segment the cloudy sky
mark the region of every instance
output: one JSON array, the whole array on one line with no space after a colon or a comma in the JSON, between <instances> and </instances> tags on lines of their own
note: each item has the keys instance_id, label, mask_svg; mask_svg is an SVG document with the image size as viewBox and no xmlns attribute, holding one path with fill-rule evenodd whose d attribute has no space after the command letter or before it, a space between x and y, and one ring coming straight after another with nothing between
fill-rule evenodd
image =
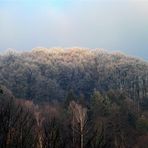
<instances>
[{"instance_id":1,"label":"cloudy sky","mask_svg":"<svg viewBox=\"0 0 148 148\"><path fill-rule=\"evenodd\" d=\"M148 0L0 0L0 51L4 51L9 48L12 48L18 50L30 50L35 47L73 47L102 48L109 50L115 50L122 51L131 55L138 56L148 60Z\"/></svg>"}]
</instances>

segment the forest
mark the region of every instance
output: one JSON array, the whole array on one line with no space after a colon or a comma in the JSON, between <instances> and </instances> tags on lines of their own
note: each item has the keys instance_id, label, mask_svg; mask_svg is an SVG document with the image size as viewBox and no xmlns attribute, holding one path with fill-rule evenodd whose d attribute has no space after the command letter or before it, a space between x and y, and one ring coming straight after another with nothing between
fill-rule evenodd
<instances>
[{"instance_id":1,"label":"forest","mask_svg":"<svg viewBox=\"0 0 148 148\"><path fill-rule=\"evenodd\" d=\"M111 52L101 49L93 49L73 48L69 49L55 48L50 49L44 48L36 48L31 51L25 52L9 51L6 53L0 55L0 148L147 148L148 142L148 62L134 57L131 57L119 52Z\"/></svg>"}]
</instances>

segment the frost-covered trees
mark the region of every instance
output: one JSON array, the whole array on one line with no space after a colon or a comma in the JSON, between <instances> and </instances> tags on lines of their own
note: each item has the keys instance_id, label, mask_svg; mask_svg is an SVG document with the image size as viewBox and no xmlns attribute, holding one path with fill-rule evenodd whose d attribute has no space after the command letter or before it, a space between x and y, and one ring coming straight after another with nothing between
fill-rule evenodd
<instances>
[{"instance_id":1,"label":"frost-covered trees","mask_svg":"<svg viewBox=\"0 0 148 148\"><path fill-rule=\"evenodd\" d=\"M97 50L81 49L77 48L69 49L50 49L38 48L34 49L30 52L14 53L2 55L0 57L0 83L4 85L12 91L14 95L20 98L31 99L38 101L43 100L50 101L54 99L59 100L63 100L66 96L69 90L73 90L77 95L83 94L87 100L92 94L95 88L101 92L106 92L110 90L116 90L126 92L128 96L139 103L137 99L141 99L148 96L148 66L147 62L142 61L138 59L126 56L120 53L109 53L103 50L95 49Z\"/></svg>"}]
</instances>

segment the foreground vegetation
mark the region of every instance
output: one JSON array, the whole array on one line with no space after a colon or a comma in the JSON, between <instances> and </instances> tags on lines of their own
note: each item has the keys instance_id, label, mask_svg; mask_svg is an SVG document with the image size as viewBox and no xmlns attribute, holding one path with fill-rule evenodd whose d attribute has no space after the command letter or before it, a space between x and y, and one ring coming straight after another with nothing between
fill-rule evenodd
<instances>
[{"instance_id":1,"label":"foreground vegetation","mask_svg":"<svg viewBox=\"0 0 148 148\"><path fill-rule=\"evenodd\" d=\"M148 111L147 104L141 104L140 109L137 108L134 102L125 95L119 92L108 92L107 95L103 95L99 92L95 90L91 97L90 101L88 103L82 95L81 98L77 98L71 91L67 96L65 102L61 103L56 101L51 103L34 104L33 102L15 98L10 91L5 88L1 86L0 93L0 142L1 148L134 148L146 148L148 143Z\"/></svg>"}]
</instances>

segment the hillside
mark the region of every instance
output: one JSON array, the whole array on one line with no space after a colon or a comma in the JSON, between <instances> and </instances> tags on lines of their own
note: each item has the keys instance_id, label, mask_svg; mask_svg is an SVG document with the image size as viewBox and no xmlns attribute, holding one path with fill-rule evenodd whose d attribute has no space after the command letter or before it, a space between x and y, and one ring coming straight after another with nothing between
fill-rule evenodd
<instances>
[{"instance_id":1,"label":"hillside","mask_svg":"<svg viewBox=\"0 0 148 148\"><path fill-rule=\"evenodd\" d=\"M83 49L39 49L34 49L30 52L24 52L20 53L14 52L9 52L6 54L0 56L0 144L2 148L19 148L23 146L25 148L83 148L147 148L148 142L148 62L119 53L110 53L104 50L96 49L97 50Z\"/></svg>"},{"instance_id":2,"label":"hillside","mask_svg":"<svg viewBox=\"0 0 148 148\"><path fill-rule=\"evenodd\" d=\"M77 48L69 49L57 49L55 48L51 49L37 48L29 52L23 52L19 53L15 52L9 52L0 56L0 83L10 89L16 97L38 101L48 101L55 99L59 100L63 100L71 89L78 96L82 94L88 99L94 90L94 89L98 90L103 93L110 91L110 90L121 91L125 93L133 99L146 97L148 94L148 63L139 59L127 56L119 52L115 53L110 53L104 50L98 49L93 50L87 49L81 49Z\"/></svg>"}]
</instances>

